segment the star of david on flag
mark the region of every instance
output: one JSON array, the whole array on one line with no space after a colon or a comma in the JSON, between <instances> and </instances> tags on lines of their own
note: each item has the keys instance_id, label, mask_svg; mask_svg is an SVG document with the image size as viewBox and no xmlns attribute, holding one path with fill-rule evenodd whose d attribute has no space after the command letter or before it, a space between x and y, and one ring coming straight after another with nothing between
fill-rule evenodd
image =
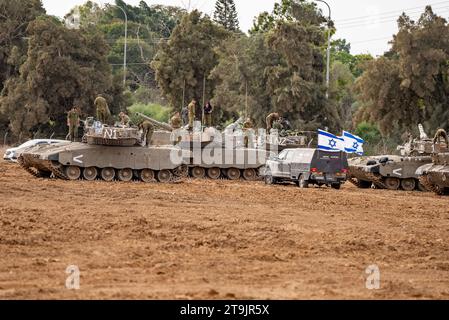
<instances>
[{"instance_id":1,"label":"star of david on flag","mask_svg":"<svg viewBox=\"0 0 449 320\"><path fill-rule=\"evenodd\" d=\"M337 137L337 136L323 130L318 130L318 149L325 151L334 152L346 151L345 150L345 140L341 137Z\"/></svg>"},{"instance_id":2,"label":"star of david on flag","mask_svg":"<svg viewBox=\"0 0 449 320\"><path fill-rule=\"evenodd\" d=\"M355 153L359 155L363 156L364 152L363 146L365 142L363 139L357 136L345 131L343 131L343 137L345 144L345 152L350 153Z\"/></svg>"}]
</instances>

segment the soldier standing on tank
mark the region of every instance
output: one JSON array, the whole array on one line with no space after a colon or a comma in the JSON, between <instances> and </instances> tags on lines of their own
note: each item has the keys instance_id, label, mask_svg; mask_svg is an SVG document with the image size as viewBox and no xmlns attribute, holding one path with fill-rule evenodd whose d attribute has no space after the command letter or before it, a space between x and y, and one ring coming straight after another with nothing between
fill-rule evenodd
<instances>
[{"instance_id":1,"label":"soldier standing on tank","mask_svg":"<svg viewBox=\"0 0 449 320\"><path fill-rule=\"evenodd\" d=\"M280 115L277 113L272 113L268 115L266 119L267 132L270 133L270 132L273 127L274 122L280 119Z\"/></svg>"},{"instance_id":2,"label":"soldier standing on tank","mask_svg":"<svg viewBox=\"0 0 449 320\"><path fill-rule=\"evenodd\" d=\"M244 139L244 147L247 148L248 148L249 144L249 139L251 131L254 127L252 120L249 118L247 118L243 125Z\"/></svg>"},{"instance_id":3,"label":"soldier standing on tank","mask_svg":"<svg viewBox=\"0 0 449 320\"><path fill-rule=\"evenodd\" d=\"M197 103L196 99L193 99L191 103L188 106L188 114L189 126L189 130L191 130L193 129L193 125L195 120L196 109Z\"/></svg>"},{"instance_id":4,"label":"soldier standing on tank","mask_svg":"<svg viewBox=\"0 0 449 320\"><path fill-rule=\"evenodd\" d=\"M148 120L144 120L140 123L139 127L143 132L143 137L145 137L145 144L147 147L151 145L152 135L153 137L154 132L154 128L153 124L149 121Z\"/></svg>"},{"instance_id":5,"label":"soldier standing on tank","mask_svg":"<svg viewBox=\"0 0 449 320\"><path fill-rule=\"evenodd\" d=\"M98 96L94 102L96 109L97 116L97 120L105 124L107 123L111 115L106 99L101 96Z\"/></svg>"},{"instance_id":6,"label":"soldier standing on tank","mask_svg":"<svg viewBox=\"0 0 449 320\"><path fill-rule=\"evenodd\" d=\"M130 118L126 113L122 112L119 115L119 116L121 120L121 125L125 127L130 127L131 120L130 119Z\"/></svg>"},{"instance_id":7,"label":"soldier standing on tank","mask_svg":"<svg viewBox=\"0 0 449 320\"><path fill-rule=\"evenodd\" d=\"M78 129L80 125L80 120L79 109L75 107L74 107L68 112L67 119L67 124L69 128L69 132L66 138L75 143L78 137Z\"/></svg>"},{"instance_id":8,"label":"soldier standing on tank","mask_svg":"<svg viewBox=\"0 0 449 320\"><path fill-rule=\"evenodd\" d=\"M213 106L211 104L209 100L206 105L204 107L204 114L205 120L204 118L204 123L206 127L212 127L212 114L214 110Z\"/></svg>"}]
</instances>

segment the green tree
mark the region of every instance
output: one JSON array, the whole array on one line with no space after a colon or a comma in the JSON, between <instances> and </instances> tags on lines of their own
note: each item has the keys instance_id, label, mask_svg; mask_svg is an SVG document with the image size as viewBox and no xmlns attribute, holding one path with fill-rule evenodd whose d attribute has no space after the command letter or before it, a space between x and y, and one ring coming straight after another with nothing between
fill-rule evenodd
<instances>
[{"instance_id":1,"label":"green tree","mask_svg":"<svg viewBox=\"0 0 449 320\"><path fill-rule=\"evenodd\" d=\"M59 22L51 18L41 18L29 24L26 35L29 39L28 57L20 69L20 76L8 80L0 101L1 110L8 115L11 129L15 135L22 133L29 135L37 131L48 132L55 129L50 126L56 122L56 132L61 135L66 131L65 122L66 112L73 106L78 106L82 109L83 115L94 115L93 101L98 94L106 94L107 99L112 100L107 94L112 87L111 71L106 59L108 48L101 34L82 33L78 30L70 30L66 28Z\"/></svg>"},{"instance_id":2,"label":"green tree","mask_svg":"<svg viewBox=\"0 0 449 320\"><path fill-rule=\"evenodd\" d=\"M217 0L216 2L214 16L214 21L221 25L226 29L230 31L239 31L239 24L237 11L235 5L234 0Z\"/></svg>"},{"instance_id":3,"label":"green tree","mask_svg":"<svg viewBox=\"0 0 449 320\"><path fill-rule=\"evenodd\" d=\"M9 0L0 0L0 87L0 92L3 88L4 82L9 78L18 74L19 68L26 58L27 44L25 37L28 24L39 16L45 14L45 11L40 0L25 0L21 1L19 6L16 2Z\"/></svg>"},{"instance_id":4,"label":"green tree","mask_svg":"<svg viewBox=\"0 0 449 320\"><path fill-rule=\"evenodd\" d=\"M265 117L272 110L271 101L271 95L267 88L268 80L268 76L265 71L266 67L275 64L279 58L273 51L268 48L264 35L253 35L249 37L245 35L234 35L216 49L219 59L219 63L214 69L211 76L217 83L214 96L213 103L219 106L223 113L218 115L221 121L235 120L239 116L249 116L256 122L255 124L261 127L265 127Z\"/></svg>"},{"instance_id":5,"label":"green tree","mask_svg":"<svg viewBox=\"0 0 449 320\"><path fill-rule=\"evenodd\" d=\"M209 76L212 70L218 64L218 56L214 49L227 35L226 31L212 22L208 17L204 17L196 10L185 16L181 22L174 30L170 38L167 42L163 42L155 58L151 64L156 73L156 79L160 88L172 107L181 108L184 85L185 87L185 102L194 98L200 100L203 96L203 83L206 78L206 100L212 98L215 82Z\"/></svg>"},{"instance_id":6,"label":"green tree","mask_svg":"<svg viewBox=\"0 0 449 320\"><path fill-rule=\"evenodd\" d=\"M440 127L447 128L449 124L449 110L447 106L449 102L449 86L448 82L449 58L449 26L445 19L434 14L429 5L418 21L413 21L404 14L398 19L399 33L394 37L392 50L379 59L369 62L366 70L357 83L357 92L362 106L355 117L357 121L368 121L379 124L379 128L384 136L394 135L399 136L406 131L415 132L418 123L423 123L428 131L433 131Z\"/></svg>"}]
</instances>

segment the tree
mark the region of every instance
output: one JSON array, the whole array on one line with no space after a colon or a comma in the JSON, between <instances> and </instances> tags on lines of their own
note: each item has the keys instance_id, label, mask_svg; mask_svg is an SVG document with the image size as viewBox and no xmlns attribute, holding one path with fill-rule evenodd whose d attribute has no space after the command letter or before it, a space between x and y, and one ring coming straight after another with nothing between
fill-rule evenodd
<instances>
[{"instance_id":1,"label":"tree","mask_svg":"<svg viewBox=\"0 0 449 320\"><path fill-rule=\"evenodd\" d=\"M249 36L236 34L220 45L216 50L219 57L219 63L214 69L211 74L211 78L217 82L214 96L213 103L220 106L222 110L227 111L220 115L223 122L231 119L235 120L240 116L250 116L260 128L265 126L265 117L272 110L271 101L271 94L267 89L268 77L265 71L266 67L274 64L279 59L277 55L269 49L263 35L255 35ZM248 110L246 110L246 104L248 104Z\"/></svg>"},{"instance_id":2,"label":"tree","mask_svg":"<svg viewBox=\"0 0 449 320\"><path fill-rule=\"evenodd\" d=\"M107 93L112 87L111 71L106 59L109 48L100 34L82 33L78 30L70 30L54 19L47 17L32 22L28 27L26 35L29 39L28 57L20 69L20 76L8 79L0 102L1 110L8 115L11 129L15 135L22 133L29 136L36 132L49 132L54 131L61 136L66 129L65 124L66 111L74 106L78 106L82 109L83 115L94 115L93 101L98 94L105 94L112 101L111 97Z\"/></svg>"},{"instance_id":3,"label":"tree","mask_svg":"<svg viewBox=\"0 0 449 320\"><path fill-rule=\"evenodd\" d=\"M45 14L45 11L40 0L22 0L19 6L15 1L5 0L0 0L0 87L0 93L3 88L4 82L9 78L18 74L19 67L25 61L27 47L25 38L28 24L39 16Z\"/></svg>"},{"instance_id":4,"label":"tree","mask_svg":"<svg viewBox=\"0 0 449 320\"><path fill-rule=\"evenodd\" d=\"M28 24L39 16L46 13L39 0L22 0L19 6L15 1L5 0L0 0L0 93L4 88L5 82L10 78L18 75L20 66L26 61L27 46L27 42L25 38ZM8 125L8 115L0 113L0 130L6 130Z\"/></svg>"},{"instance_id":5,"label":"tree","mask_svg":"<svg viewBox=\"0 0 449 320\"><path fill-rule=\"evenodd\" d=\"M399 31L394 37L392 50L380 58L369 63L365 72L357 83L357 90L362 106L355 117L358 122L365 120L379 124L379 128L384 136L399 136L405 131L416 132L417 123L423 123L428 131L433 131L440 127L447 128L449 124L449 111L447 107L449 102L449 85L448 81L449 73L449 26L446 20L434 14L429 5L418 21L413 21L404 14L398 19Z\"/></svg>"},{"instance_id":6,"label":"tree","mask_svg":"<svg viewBox=\"0 0 449 320\"><path fill-rule=\"evenodd\" d=\"M239 30L239 24L237 11L235 5L234 0L217 0L215 6L214 21L221 25L226 29L234 32Z\"/></svg>"},{"instance_id":7,"label":"tree","mask_svg":"<svg viewBox=\"0 0 449 320\"><path fill-rule=\"evenodd\" d=\"M156 79L160 88L170 103L172 107L181 107L184 86L185 88L185 102L194 98L199 99L203 98L203 87L204 79L206 79L206 100L212 98L215 83L209 76L212 70L218 64L218 56L214 49L228 34L222 27L215 25L208 17L204 17L196 10L183 17L182 21L174 30L170 38L167 42L163 42L155 58L151 64L156 73Z\"/></svg>"}]
</instances>

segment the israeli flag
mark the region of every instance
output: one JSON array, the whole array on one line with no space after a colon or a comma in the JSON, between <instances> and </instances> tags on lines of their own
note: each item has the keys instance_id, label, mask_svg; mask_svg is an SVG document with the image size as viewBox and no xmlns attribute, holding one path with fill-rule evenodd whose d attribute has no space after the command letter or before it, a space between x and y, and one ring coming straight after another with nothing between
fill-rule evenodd
<instances>
[{"instance_id":1,"label":"israeli flag","mask_svg":"<svg viewBox=\"0 0 449 320\"><path fill-rule=\"evenodd\" d=\"M318 130L318 149L325 151L334 152L346 151L345 150L345 140L330 133L322 130Z\"/></svg>"},{"instance_id":2,"label":"israeli flag","mask_svg":"<svg viewBox=\"0 0 449 320\"><path fill-rule=\"evenodd\" d=\"M364 155L364 151L363 146L365 142L363 139L348 132L344 131L343 132L343 137L345 144L345 151L348 153L355 153L361 156L363 156Z\"/></svg>"}]
</instances>

